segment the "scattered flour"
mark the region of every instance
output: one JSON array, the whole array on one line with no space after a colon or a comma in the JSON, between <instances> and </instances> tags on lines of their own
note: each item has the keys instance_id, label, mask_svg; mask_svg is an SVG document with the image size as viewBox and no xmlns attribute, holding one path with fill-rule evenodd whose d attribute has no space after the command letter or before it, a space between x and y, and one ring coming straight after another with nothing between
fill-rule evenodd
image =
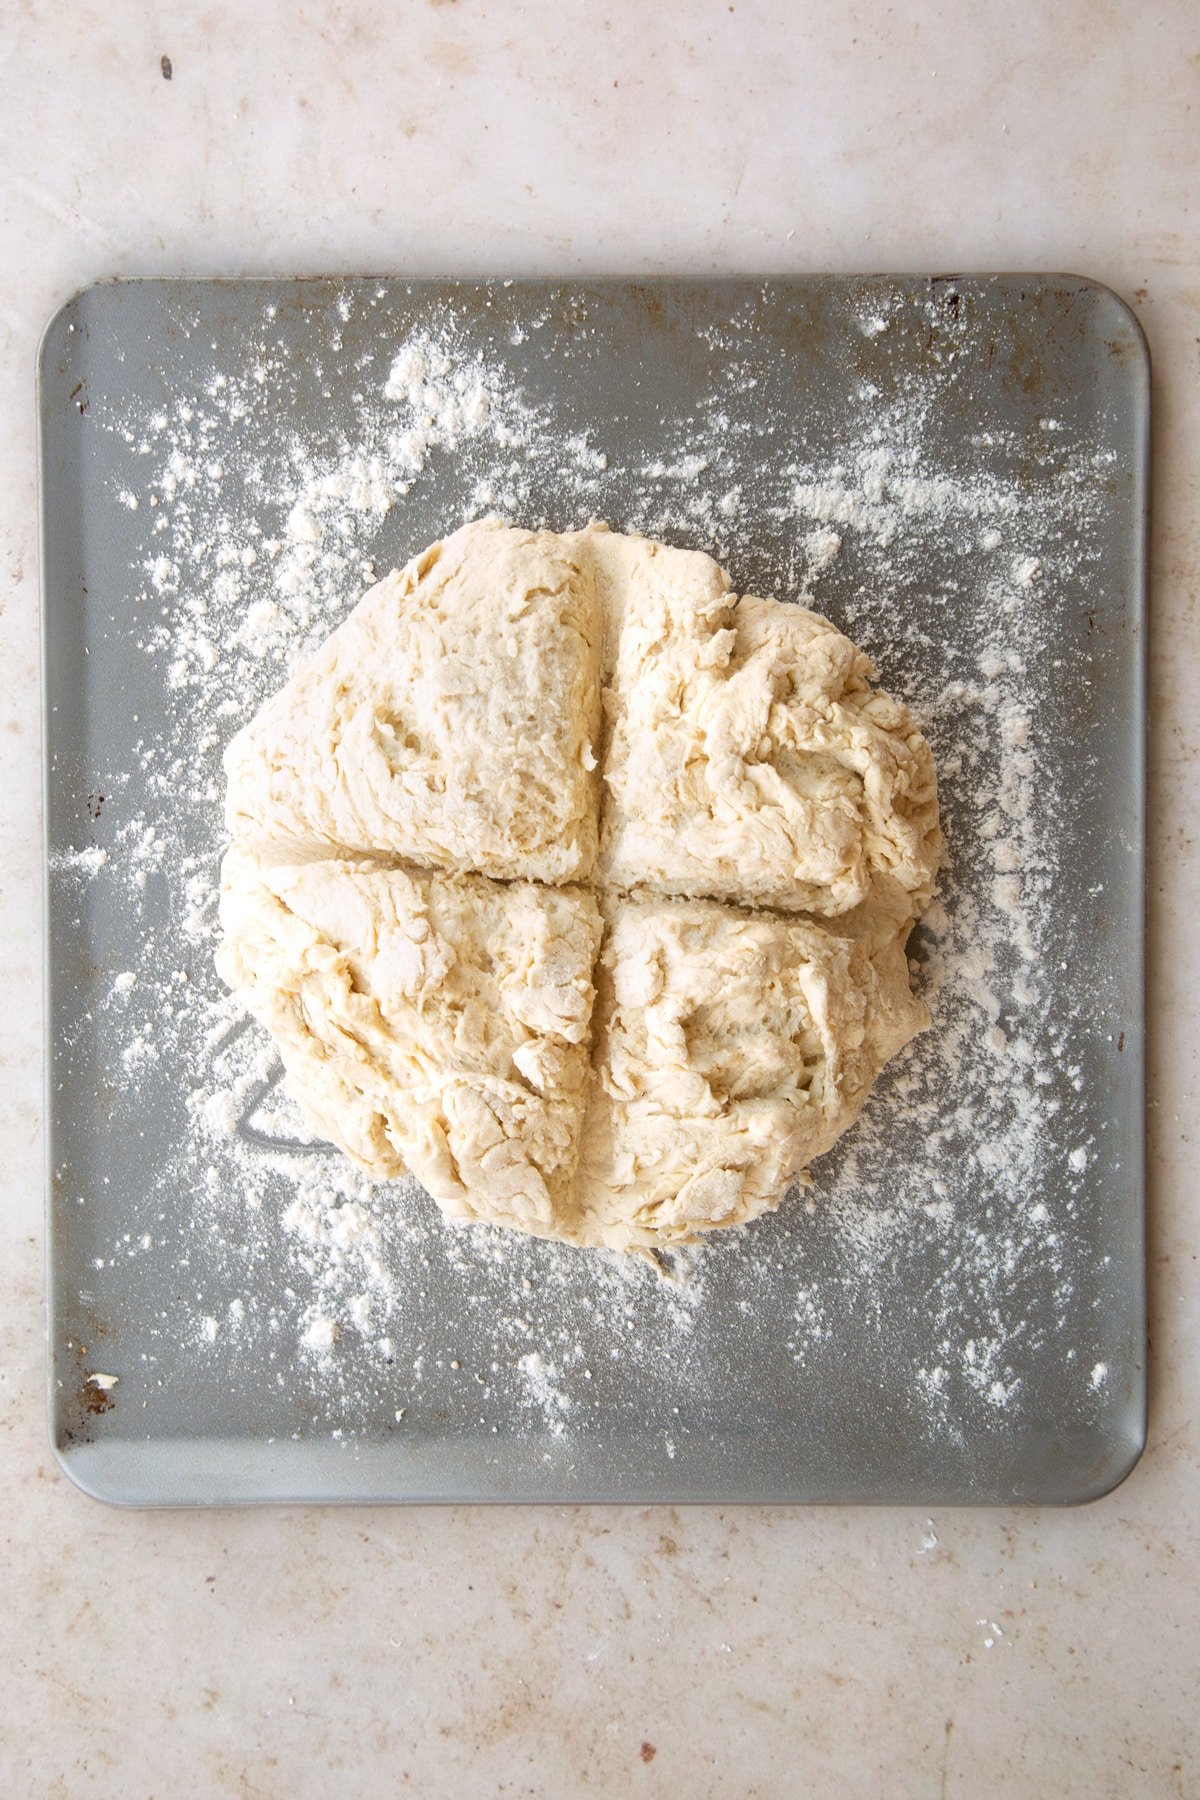
<instances>
[{"instance_id":1,"label":"scattered flour","mask_svg":"<svg viewBox=\"0 0 1200 1800\"><path fill-rule=\"evenodd\" d=\"M518 1359L517 1366L526 1384L531 1401L542 1410L553 1431L560 1433L565 1429L565 1420L574 1403L560 1385L558 1371L552 1363L547 1363L540 1351L530 1351Z\"/></svg>"},{"instance_id":2,"label":"scattered flour","mask_svg":"<svg viewBox=\"0 0 1200 1800\"><path fill-rule=\"evenodd\" d=\"M330 1352L341 1336L341 1328L336 1320L323 1315L318 1315L310 1319L302 1334L300 1342L304 1349L320 1354Z\"/></svg>"},{"instance_id":3,"label":"scattered flour","mask_svg":"<svg viewBox=\"0 0 1200 1800\"><path fill-rule=\"evenodd\" d=\"M52 861L52 868L59 872L80 874L85 877L95 876L109 861L107 849L92 844L81 849L62 853Z\"/></svg>"},{"instance_id":4,"label":"scattered flour","mask_svg":"<svg viewBox=\"0 0 1200 1800\"><path fill-rule=\"evenodd\" d=\"M1018 1408L1038 1360L1071 1358L1079 1331L1071 1218L1086 1201L1089 1150L1062 1148L1082 1134L1081 1021L1056 1008L1053 901L1066 792L1042 723L1054 699L1054 624L1045 598L1086 573L1088 524L1102 491L1087 447L1074 447L1056 487L1029 493L1009 444L950 469L936 452L937 390L928 377L850 393L835 459L806 454L799 426L789 455L764 460L760 434L773 402L739 356L739 321L713 332L712 392L677 427L670 451L639 462L615 425L563 423L519 382L517 345L548 342L549 314L490 337L447 307L398 339L374 301L347 291L325 353L349 394L336 426L304 434L292 398L323 371L298 367L271 308L238 359L147 410L101 419L128 452L113 501L144 534L131 604L136 642L166 691L171 730L134 726L132 768L110 772L97 842L60 858L55 871L71 891L104 881L133 923L139 963L108 978L121 1003L110 1062L130 1121L159 1065L173 1095L186 1083L177 1147L158 1171L156 1229L114 1254L156 1256L188 1194L179 1311L161 1329L225 1355L247 1380L310 1394L314 1419L349 1430L384 1416L402 1431L450 1408L494 1430L510 1408L533 1408L552 1437L568 1438L607 1408L643 1402L671 1420L669 1449L722 1419L729 1372L749 1340L773 1377L815 1392L834 1379L849 1336L893 1363L913 1430L959 1440L968 1421ZM881 678L916 706L937 753L949 850L941 898L912 943L913 966L936 1023L888 1073L857 1129L818 1168L815 1188L743 1237L718 1239L672 1258L665 1280L646 1264L445 1226L414 1183L372 1184L309 1132L284 1090L271 1046L213 976L224 742L380 575L440 531L487 510L563 528L590 516L712 549L741 584L809 595L879 659ZM868 311L857 325L866 341L896 337L899 313ZM766 572L755 564L763 522L788 551ZM766 1396L742 1395L742 1418L771 1421ZM1065 427L1048 421L1046 453L1064 457Z\"/></svg>"}]
</instances>

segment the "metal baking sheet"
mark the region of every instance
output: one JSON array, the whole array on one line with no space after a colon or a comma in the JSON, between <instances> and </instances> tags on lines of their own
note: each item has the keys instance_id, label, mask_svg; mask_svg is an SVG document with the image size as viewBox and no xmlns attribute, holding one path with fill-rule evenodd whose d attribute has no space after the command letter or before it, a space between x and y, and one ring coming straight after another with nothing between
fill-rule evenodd
<instances>
[{"instance_id":1,"label":"metal baking sheet","mask_svg":"<svg viewBox=\"0 0 1200 1800\"><path fill-rule=\"evenodd\" d=\"M371 280L117 282L85 290L47 328L39 365L46 739L50 1433L64 1468L89 1493L126 1504L368 1500L1074 1502L1100 1495L1127 1474L1144 1444L1143 1047L1143 680L1149 367L1142 334L1120 299L1086 279L1034 276L473 284ZM590 515L716 551L742 591L813 594L927 718L938 751L951 857L944 898L953 957L931 1033L884 1075L863 1125L818 1166L816 1187L749 1231L712 1244L680 1288L553 1246L449 1232L420 1194L376 1195L383 1288L335 1323L337 1342L313 1353L325 1274L285 1224L297 1187L267 1123L275 1076L239 1092L225 1161L187 1106L226 1044L199 1026L222 999L204 930L189 927L185 896L211 878L220 846L220 746L282 672L266 659L244 695L218 705L243 610L274 606L300 486L354 459L387 490L348 502L323 631L358 594L358 565L382 571L477 510L568 528ZM452 370L487 372L492 422L461 413L398 447L381 396L401 345L452 345ZM972 918L1013 891L993 839L1023 805L1037 941L992 944L991 967L968 968ZM924 928L914 942L923 980L947 967ZM1006 770L1026 773L989 814L976 803L981 780L1001 794ZM410 358L398 375L400 400L430 371ZM387 1237L387 1206L404 1211L402 1239ZM224 582L217 630L202 604ZM191 460L169 457L186 425Z\"/></svg>"}]
</instances>

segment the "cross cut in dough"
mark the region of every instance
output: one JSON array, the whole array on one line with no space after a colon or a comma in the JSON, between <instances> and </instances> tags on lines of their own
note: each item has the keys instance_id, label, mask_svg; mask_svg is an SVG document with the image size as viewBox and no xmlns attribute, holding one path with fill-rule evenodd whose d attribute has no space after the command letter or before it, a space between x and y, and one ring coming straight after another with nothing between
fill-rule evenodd
<instances>
[{"instance_id":1,"label":"cross cut in dough","mask_svg":"<svg viewBox=\"0 0 1200 1800\"><path fill-rule=\"evenodd\" d=\"M447 1215L625 1251L676 1243L766 1212L857 1117L878 1071L929 1019L910 991L904 941L933 890L941 850L933 756L906 707L872 686L869 660L825 619L798 606L733 593L713 559L593 526L571 535L512 530L491 519L459 530L371 590L338 631L231 743L226 758L231 846L223 868L221 974L276 1039L292 1086L317 1128L378 1178L412 1170Z\"/></svg>"}]
</instances>

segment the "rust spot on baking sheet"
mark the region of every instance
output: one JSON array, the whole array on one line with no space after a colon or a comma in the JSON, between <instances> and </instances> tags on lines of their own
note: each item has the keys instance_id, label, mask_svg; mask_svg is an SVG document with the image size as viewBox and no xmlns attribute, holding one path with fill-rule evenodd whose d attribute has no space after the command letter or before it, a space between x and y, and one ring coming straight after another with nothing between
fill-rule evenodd
<instances>
[{"instance_id":1,"label":"rust spot on baking sheet","mask_svg":"<svg viewBox=\"0 0 1200 1800\"><path fill-rule=\"evenodd\" d=\"M1013 360L1012 369L1012 377L1023 393L1032 397L1040 393L1044 384L1044 367L1040 358L1019 350Z\"/></svg>"},{"instance_id":2,"label":"rust spot on baking sheet","mask_svg":"<svg viewBox=\"0 0 1200 1800\"><path fill-rule=\"evenodd\" d=\"M91 1435L89 1427L92 1420L113 1410L116 1403L115 1388L95 1380L103 1369L93 1366L94 1359L87 1343L78 1342L71 1346L77 1371L69 1389L71 1397L67 1420L61 1429L60 1442L64 1448L74 1443L89 1441ZM103 1329L96 1335L104 1335Z\"/></svg>"},{"instance_id":3,"label":"rust spot on baking sheet","mask_svg":"<svg viewBox=\"0 0 1200 1800\"><path fill-rule=\"evenodd\" d=\"M956 275L935 275L930 277L930 285L931 293L939 307L953 325L958 325L963 317L964 309L967 304L961 291L961 278Z\"/></svg>"},{"instance_id":4,"label":"rust spot on baking sheet","mask_svg":"<svg viewBox=\"0 0 1200 1800\"><path fill-rule=\"evenodd\" d=\"M811 365L820 362L828 342L828 320L815 307L803 303L799 296L789 297L794 303L780 306L769 292L760 291L754 323L755 331L778 341L787 353L804 357ZM873 347L868 340L860 340L858 352L871 364ZM860 301L861 293L847 290L847 303L852 306Z\"/></svg>"},{"instance_id":5,"label":"rust spot on baking sheet","mask_svg":"<svg viewBox=\"0 0 1200 1800\"><path fill-rule=\"evenodd\" d=\"M1117 1042L1117 1049L1118 1053L1123 1053L1125 1045L1125 1032L1122 1030L1119 1034Z\"/></svg>"},{"instance_id":6,"label":"rust spot on baking sheet","mask_svg":"<svg viewBox=\"0 0 1200 1800\"><path fill-rule=\"evenodd\" d=\"M88 795L87 808L89 813L93 820L98 820L105 804L106 798L104 792L96 792Z\"/></svg>"},{"instance_id":7,"label":"rust spot on baking sheet","mask_svg":"<svg viewBox=\"0 0 1200 1800\"><path fill-rule=\"evenodd\" d=\"M82 1411L89 1414L102 1414L112 1409L115 1403L113 1390L96 1384L89 1375L79 1387L77 1397Z\"/></svg>"},{"instance_id":8,"label":"rust spot on baking sheet","mask_svg":"<svg viewBox=\"0 0 1200 1800\"><path fill-rule=\"evenodd\" d=\"M664 312L664 301L661 293L651 286L636 283L629 285L628 292L630 296L655 324L661 323Z\"/></svg>"},{"instance_id":9,"label":"rust spot on baking sheet","mask_svg":"<svg viewBox=\"0 0 1200 1800\"><path fill-rule=\"evenodd\" d=\"M639 1752L642 1762L648 1764L653 1761L657 1753L657 1748L651 1741L646 1740L642 1742Z\"/></svg>"}]
</instances>

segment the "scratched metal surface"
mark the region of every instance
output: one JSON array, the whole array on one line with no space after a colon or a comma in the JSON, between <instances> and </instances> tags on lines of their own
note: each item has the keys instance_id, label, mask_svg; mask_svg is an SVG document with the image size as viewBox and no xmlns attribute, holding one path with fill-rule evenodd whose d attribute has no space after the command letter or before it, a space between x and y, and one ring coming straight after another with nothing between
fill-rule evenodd
<instances>
[{"instance_id":1,"label":"scratched metal surface","mask_svg":"<svg viewBox=\"0 0 1200 1800\"><path fill-rule=\"evenodd\" d=\"M51 1435L64 1467L91 1493L135 1505L277 1500L824 1500L923 1502L1079 1501L1105 1490L1137 1460L1145 1414L1142 1147L1142 769L1148 368L1139 332L1117 299L1074 277L464 285L391 282L127 282L88 289L50 323L40 359L48 879L47 1060ZM1052 1355L1023 1371L1021 1405L1001 1417L964 1397L935 1432L913 1398L910 1374L934 1351L918 1297L947 1276L936 1231L909 1230L869 1318L847 1301L802 1367L785 1352L774 1309L795 1302L761 1267L821 1281L839 1253L816 1216L787 1207L722 1256L678 1368L610 1360L585 1430L557 1433L499 1391L485 1419L442 1370L416 1386L401 1430L387 1383L365 1369L354 1403L257 1381L253 1351L227 1363L169 1327L183 1287L219 1287L184 1172L164 1205L159 1174L179 1128L181 1071L167 1060L145 1071L133 1115L108 1079L121 1024L96 1004L100 980L137 962L139 923L104 884L68 881L60 862L116 829L112 811L93 819L86 799L105 770L126 770L125 808L141 805L133 738L186 737L188 726L156 663L135 651L129 576L150 550L148 514L112 505L126 449L96 421L202 380L216 350L226 370L254 355L267 311L299 377L243 428L335 442L349 402L350 368L327 350L349 296L357 347L386 344L449 297L467 326L549 409L561 434L603 432L609 522L638 523L637 470L670 456L736 317L736 355L759 382L743 399L766 422L756 436L731 434L727 478L748 497L737 527L737 577L742 588L787 591L796 528L769 503L767 474L802 449L809 463L836 462L850 385L924 379L938 405L941 462L965 477L988 466L987 426L1029 442L1028 481L1045 480L1037 423L1049 404L1077 442L1113 454L1084 591L1056 590L1054 633L1087 678L1066 694L1049 753L1068 774L1083 739L1098 746L1053 878L1059 899L1054 1001L1092 1013L1070 1132L1092 1124L1108 1148L1088 1173L1088 1203L1073 1216L1071 1326L1110 1369L1103 1400L1081 1414L1078 1380ZM431 1210L423 1290L406 1296L417 1334L454 1319L465 1359L489 1357L487 1311L511 1310L553 1249L528 1245L509 1271L444 1259ZM462 514L467 473L447 457L388 513L368 548L381 568L401 559ZM172 841L201 858L215 852L218 815L181 797ZM547 473L534 511L556 527L577 523L570 466ZM1020 1302L1048 1338L1063 1298L1033 1272ZM564 1318L591 1329L586 1260L560 1286ZM931 535L924 585L954 593L953 549ZM151 924L168 931L175 902L169 866L145 898ZM969 657L976 630L965 599L943 627ZM121 1262L112 1245L154 1229L155 1255ZM121 1374L110 1396L87 1385L80 1345L91 1363ZM890 308L900 327L874 338L860 328L874 306ZM833 616L853 562L821 594ZM519 328L535 315L544 320L533 350ZM896 607L920 605L920 592L900 586ZM699 526L673 534L709 548ZM267 1259L255 1279L284 1283ZM1103 921L1088 897L1104 887Z\"/></svg>"}]
</instances>

